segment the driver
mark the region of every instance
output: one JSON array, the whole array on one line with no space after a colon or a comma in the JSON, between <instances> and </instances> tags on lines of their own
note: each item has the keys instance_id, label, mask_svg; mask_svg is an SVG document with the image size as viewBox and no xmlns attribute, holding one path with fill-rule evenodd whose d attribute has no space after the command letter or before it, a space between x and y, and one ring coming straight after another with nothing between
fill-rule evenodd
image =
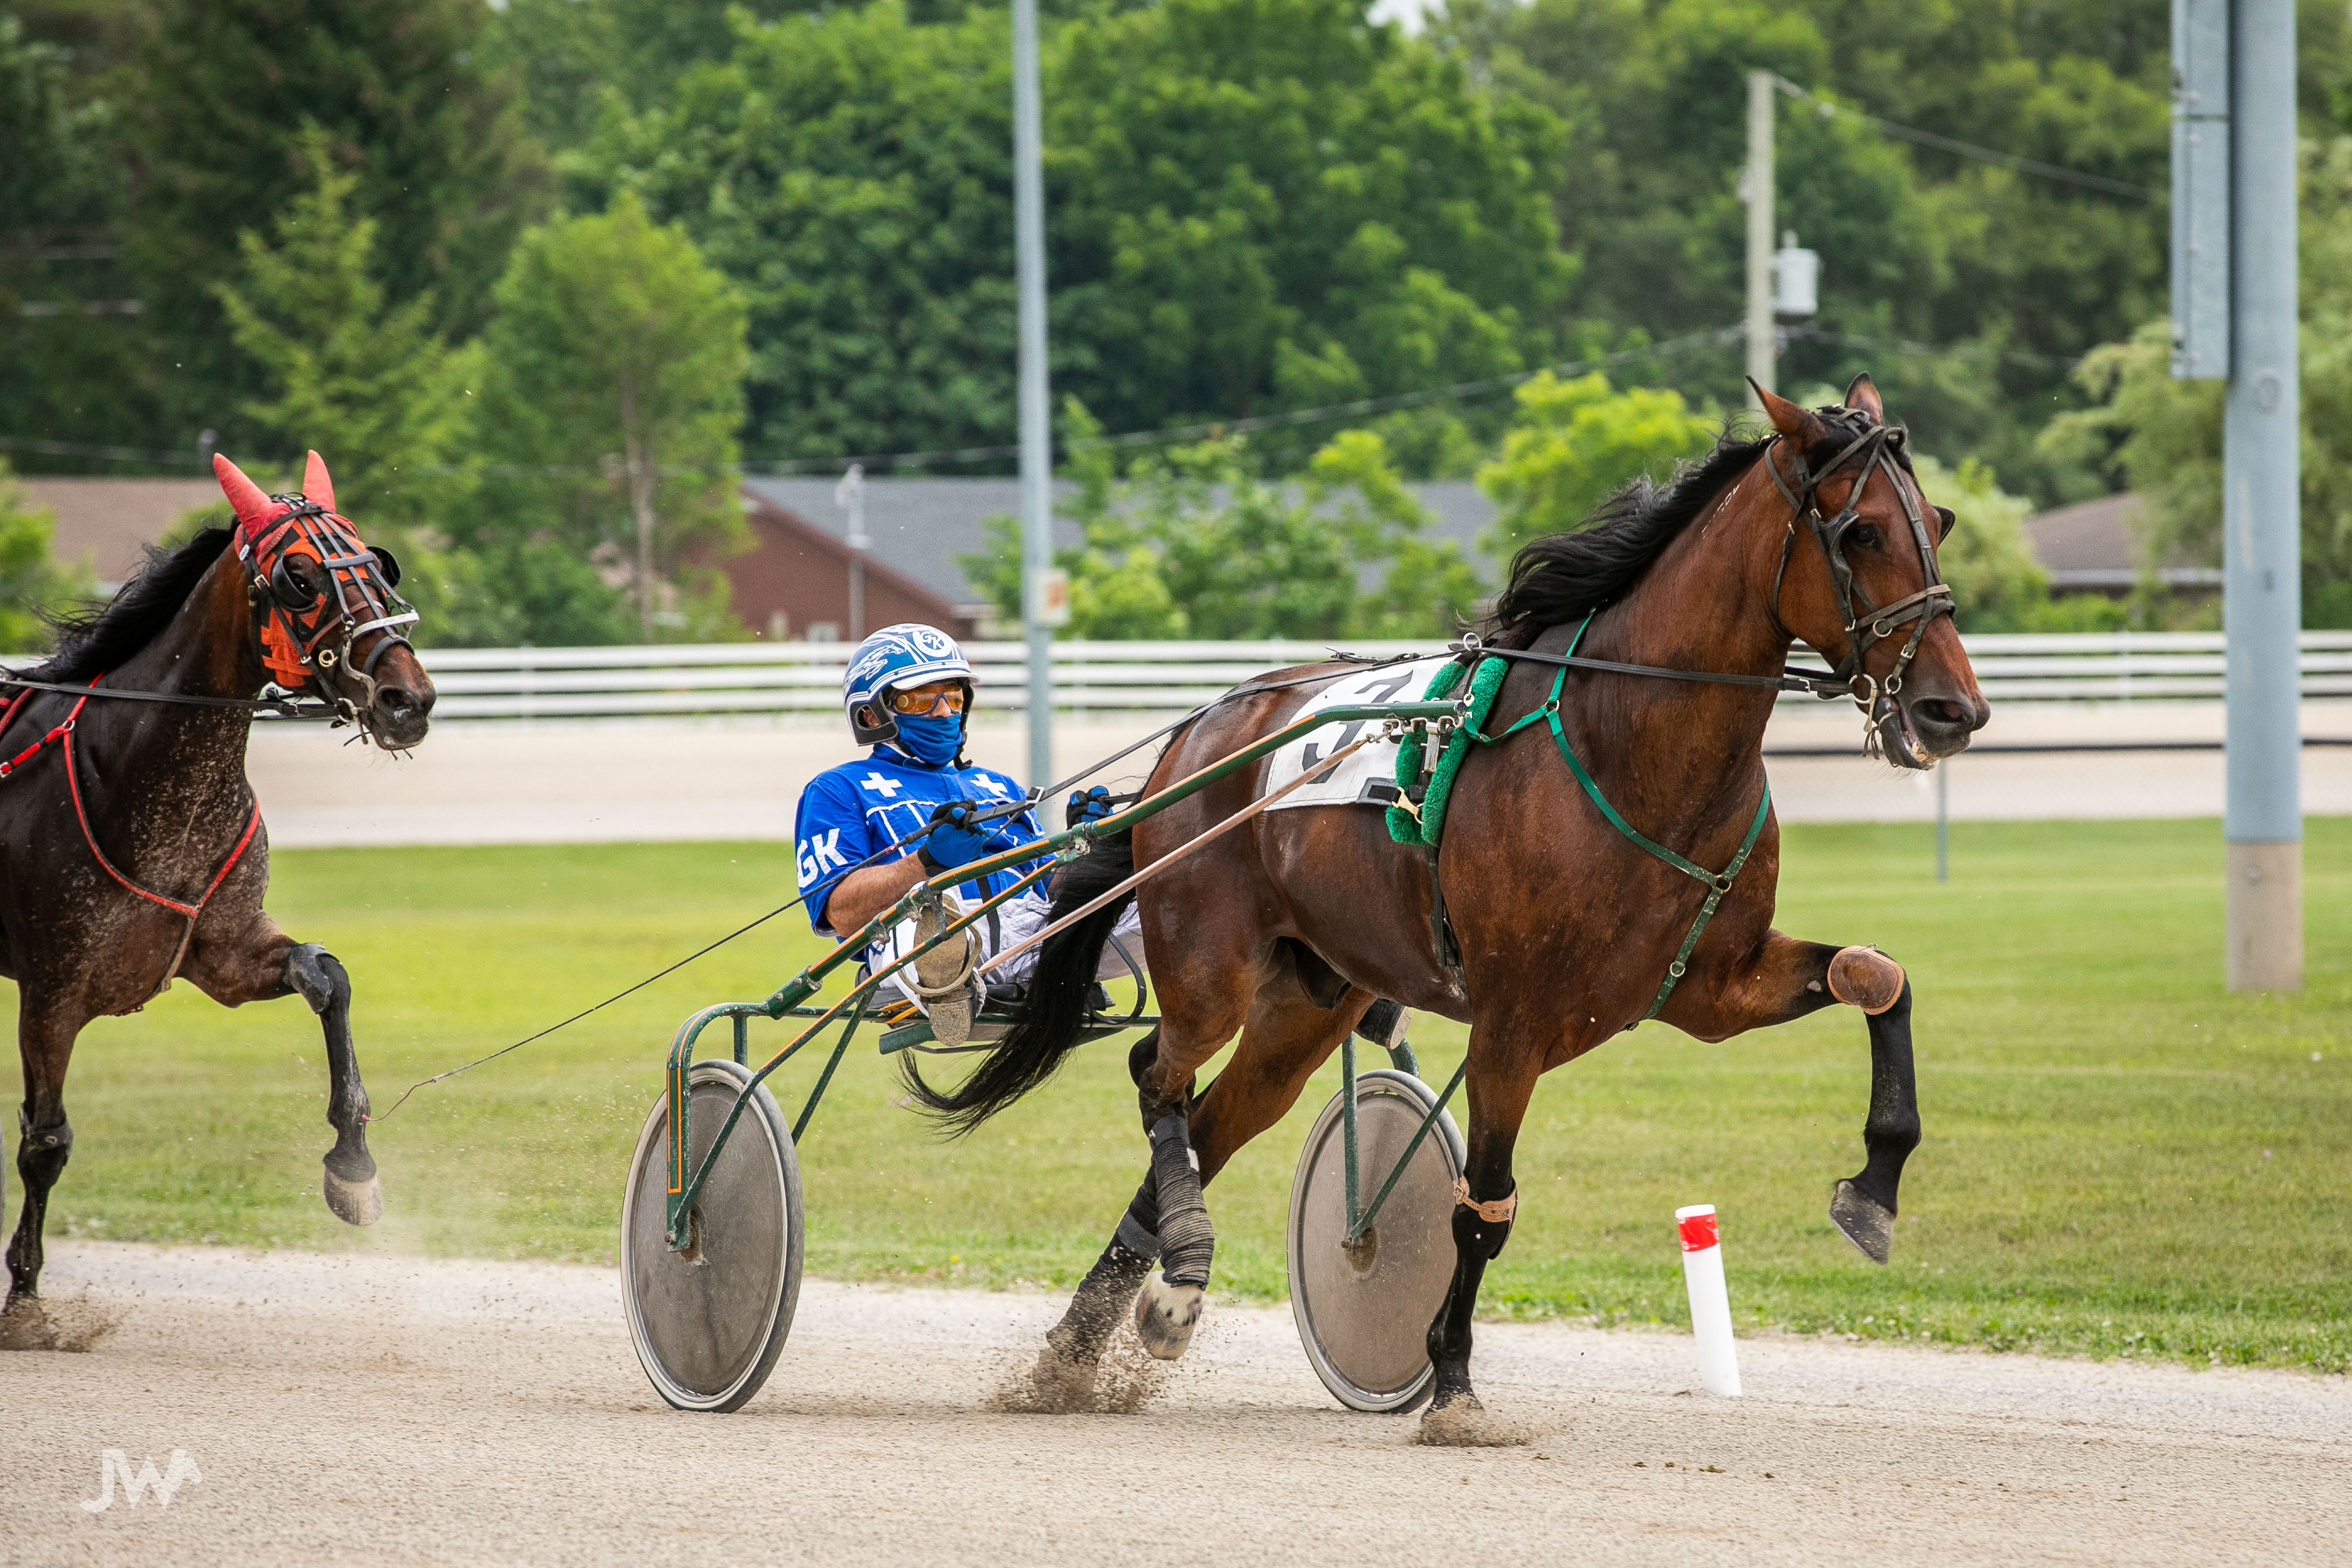
<instances>
[{"instance_id":1,"label":"driver","mask_svg":"<svg viewBox=\"0 0 2352 1568\"><path fill-rule=\"evenodd\" d=\"M918 883L942 872L1041 841L1031 810L983 821L983 812L1024 799L1026 793L1005 774L971 764L961 756L975 691L973 673L955 640L930 625L908 622L884 628L861 642L844 675L843 698L853 737L872 749L866 758L838 765L812 779L799 800L795 830L798 882L814 930L837 938L856 932ZM1041 883L1005 903L973 927L966 944L951 940L884 982L927 1014L941 1044L961 1043L989 986L1016 986L1034 969L1034 947L980 981L976 967L1045 926L1051 900ZM941 916L929 910L900 924L867 948L866 963L874 969L938 933ZM1136 908L1129 904L1105 949L1102 978L1139 968L1141 946ZM946 918L1005 889L1037 864L1034 859L958 884ZM1109 792L1097 786L1068 797L1068 824L1110 816ZM908 853L893 851L928 829L929 833Z\"/></svg>"}]
</instances>

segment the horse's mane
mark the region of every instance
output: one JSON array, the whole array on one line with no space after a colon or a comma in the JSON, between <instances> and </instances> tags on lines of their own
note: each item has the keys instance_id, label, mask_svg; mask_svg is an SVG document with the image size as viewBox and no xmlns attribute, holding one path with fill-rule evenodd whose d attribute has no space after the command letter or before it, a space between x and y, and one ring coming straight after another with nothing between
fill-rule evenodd
<instances>
[{"instance_id":1,"label":"horse's mane","mask_svg":"<svg viewBox=\"0 0 2352 1568\"><path fill-rule=\"evenodd\" d=\"M1663 486L1640 475L1602 502L1580 528L1533 538L1517 551L1493 614L1497 631L1527 632L1578 619L1618 598L1662 551L1764 452L1772 438L1742 439L1727 426L1705 458L1680 465ZM1822 408L1814 412L1843 444L1872 423L1866 414L1841 408Z\"/></svg>"},{"instance_id":2,"label":"horse's mane","mask_svg":"<svg viewBox=\"0 0 2352 1568\"><path fill-rule=\"evenodd\" d=\"M81 685L122 664L148 644L177 613L199 581L227 548L232 533L225 528L207 528L176 549L147 546L145 566L104 605L93 612L56 615L49 622L58 639L57 650L44 664L22 674L34 680Z\"/></svg>"}]
</instances>

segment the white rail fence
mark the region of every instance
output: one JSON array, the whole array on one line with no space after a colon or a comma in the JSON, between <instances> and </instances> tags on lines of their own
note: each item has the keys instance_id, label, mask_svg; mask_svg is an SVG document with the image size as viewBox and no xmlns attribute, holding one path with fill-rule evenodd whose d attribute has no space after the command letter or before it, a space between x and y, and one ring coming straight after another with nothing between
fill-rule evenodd
<instances>
[{"instance_id":1,"label":"white rail fence","mask_svg":"<svg viewBox=\"0 0 2352 1568\"><path fill-rule=\"evenodd\" d=\"M849 643L749 643L509 649L427 649L423 655L440 692L435 716L454 719L819 713L835 708ZM2157 699L2216 699L2222 695L2225 646L2221 633L2117 633L2042 635L1987 634L1964 639L1980 684L1991 700L2126 702ZM1068 642L1055 645L1055 709L1077 712L1181 713L1265 671L1327 657L1322 643L1271 642ZM2352 632L2304 632L2300 640L2303 696L2352 695ZM1001 712L1026 707L1026 666L1023 643L996 642L966 644L990 707ZM1372 657L1443 651L1442 643L1349 643L1347 651Z\"/></svg>"}]
</instances>

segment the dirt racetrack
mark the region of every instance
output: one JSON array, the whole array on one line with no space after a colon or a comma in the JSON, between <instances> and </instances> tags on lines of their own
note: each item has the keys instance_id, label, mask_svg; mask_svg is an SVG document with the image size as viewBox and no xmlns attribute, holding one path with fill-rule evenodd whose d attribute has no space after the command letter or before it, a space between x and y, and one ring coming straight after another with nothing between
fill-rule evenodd
<instances>
[{"instance_id":1,"label":"dirt racetrack","mask_svg":"<svg viewBox=\"0 0 2352 1568\"><path fill-rule=\"evenodd\" d=\"M656 1401L630 1354L610 1270L543 1265L327 1257L68 1242L55 1246L45 1293L64 1317L116 1322L89 1353L0 1354L0 1563L1428 1563L2347 1562L2352 1551L2352 1386L2345 1379L1976 1354L1782 1338L1743 1342L1744 1400L1696 1394L1686 1338L1544 1325L1481 1324L1477 1366L1486 1404L1538 1434L1528 1447L1464 1451L1413 1445L1414 1419L1349 1416L1331 1404L1305 1364L1286 1311L1214 1306L1199 1343L1138 1414L1055 1416L991 1414L989 1401L1059 1305L1045 1297L807 1283L793 1336L765 1393L735 1416L679 1416ZM153 1494L92 1513L105 1448L165 1469L175 1448L198 1470L160 1508Z\"/></svg>"}]
</instances>

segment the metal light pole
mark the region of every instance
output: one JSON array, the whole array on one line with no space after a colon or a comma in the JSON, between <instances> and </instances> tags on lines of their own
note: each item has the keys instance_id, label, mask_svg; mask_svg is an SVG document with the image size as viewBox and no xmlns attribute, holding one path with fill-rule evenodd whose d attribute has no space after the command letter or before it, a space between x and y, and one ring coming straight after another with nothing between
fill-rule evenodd
<instances>
[{"instance_id":1,"label":"metal light pole","mask_svg":"<svg viewBox=\"0 0 2352 1568\"><path fill-rule=\"evenodd\" d=\"M1774 235L1774 80L1770 72L1752 69L1748 75L1748 148L1744 188L1748 207L1746 257L1747 273L1746 347L1747 374L1763 388L1776 391L1776 344L1771 263ZM1751 405L1760 406L1751 393Z\"/></svg>"},{"instance_id":2,"label":"metal light pole","mask_svg":"<svg viewBox=\"0 0 2352 1568\"><path fill-rule=\"evenodd\" d=\"M1018 348L1017 398L1024 623L1027 665L1029 777L1034 789L1052 779L1052 628L1047 603L1052 560L1051 514L1051 454L1048 408L1041 117L1036 0L1013 0L1014 174Z\"/></svg>"},{"instance_id":3,"label":"metal light pole","mask_svg":"<svg viewBox=\"0 0 2352 1568\"><path fill-rule=\"evenodd\" d=\"M849 512L847 544L851 552L848 566L848 640L853 644L862 642L866 634L865 593L865 559L872 542L866 531L863 493L865 486L862 464L852 463L835 489L835 502Z\"/></svg>"},{"instance_id":4,"label":"metal light pole","mask_svg":"<svg viewBox=\"0 0 2352 1568\"><path fill-rule=\"evenodd\" d=\"M2229 990L2301 988L2303 968L2299 709L2299 415L2294 7L2292 0L2173 0L2173 374L2185 379L2226 379L2222 516L2226 643L2225 979Z\"/></svg>"},{"instance_id":5,"label":"metal light pole","mask_svg":"<svg viewBox=\"0 0 2352 1568\"><path fill-rule=\"evenodd\" d=\"M2233 344L2225 409L2224 612L2227 639L2226 974L2230 989L2300 989L2303 967L2299 776L2299 427L2295 10L2293 0L2236 0L2231 8L2233 183L2237 221L2232 262Z\"/></svg>"}]
</instances>

